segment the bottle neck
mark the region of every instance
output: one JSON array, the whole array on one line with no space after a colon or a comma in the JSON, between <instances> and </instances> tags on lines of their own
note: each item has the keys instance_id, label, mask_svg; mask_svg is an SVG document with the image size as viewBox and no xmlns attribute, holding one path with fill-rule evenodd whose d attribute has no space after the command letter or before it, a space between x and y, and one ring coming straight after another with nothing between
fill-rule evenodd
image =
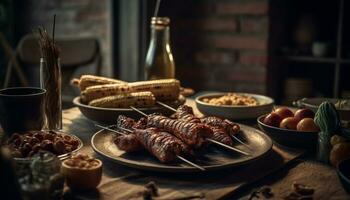
<instances>
[{"instance_id":1,"label":"bottle neck","mask_svg":"<svg viewBox=\"0 0 350 200\"><path fill-rule=\"evenodd\" d=\"M169 43L169 26L164 26L152 25L151 28L151 41L149 42L153 43L159 47L166 47Z\"/></svg>"}]
</instances>

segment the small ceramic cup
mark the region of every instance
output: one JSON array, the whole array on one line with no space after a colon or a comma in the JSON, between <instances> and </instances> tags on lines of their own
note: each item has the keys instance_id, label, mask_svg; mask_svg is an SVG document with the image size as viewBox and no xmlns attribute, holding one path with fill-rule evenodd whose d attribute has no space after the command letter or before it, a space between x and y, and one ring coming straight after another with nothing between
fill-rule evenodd
<instances>
[{"instance_id":1,"label":"small ceramic cup","mask_svg":"<svg viewBox=\"0 0 350 200\"><path fill-rule=\"evenodd\" d=\"M5 133L9 136L13 133L26 131L33 130L41 130L44 124L45 117L44 104L44 99L46 91L47 90L39 88L31 87L16 87L12 88L6 88L0 90L0 123Z\"/></svg>"}]
</instances>

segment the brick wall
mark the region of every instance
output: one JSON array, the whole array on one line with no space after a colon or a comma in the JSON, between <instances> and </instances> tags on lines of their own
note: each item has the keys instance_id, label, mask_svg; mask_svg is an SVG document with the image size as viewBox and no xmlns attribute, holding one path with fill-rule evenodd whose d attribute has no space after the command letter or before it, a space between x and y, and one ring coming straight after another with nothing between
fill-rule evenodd
<instances>
[{"instance_id":1,"label":"brick wall","mask_svg":"<svg viewBox=\"0 0 350 200\"><path fill-rule=\"evenodd\" d=\"M269 23L268 14L268 0L202 0L198 1L178 0L164 0L160 9L160 16L169 16L171 20L171 42L177 68L177 76L186 86L193 87L198 90L214 90L241 91L262 93L266 92L268 28ZM57 13L57 36L96 36L101 43L103 54L103 73L108 74L112 71L111 62L110 15L110 0L26 0L24 4L24 10L18 18L22 20L23 32L31 32L32 28L42 24L50 29L53 13Z\"/></svg>"},{"instance_id":2,"label":"brick wall","mask_svg":"<svg viewBox=\"0 0 350 200\"><path fill-rule=\"evenodd\" d=\"M103 59L103 64L102 73L106 75L112 75L111 56L111 45L110 30L111 26L110 19L111 17L110 0L27 0L25 1L20 1L20 5L16 8L18 13L22 13L16 19L20 36L24 34L31 33L33 29L39 26L43 26L51 32L53 20L53 15L56 14L56 36L58 37L62 36L67 37L95 37L99 40L101 47Z\"/></svg>"},{"instance_id":3,"label":"brick wall","mask_svg":"<svg viewBox=\"0 0 350 200\"><path fill-rule=\"evenodd\" d=\"M163 1L160 14L171 17L171 40L177 68L177 77L187 86L191 86L198 90L213 90L238 91L262 93L266 93L267 58L268 30L268 0L207 0L195 1L179 0L177 1Z\"/></svg>"}]
</instances>

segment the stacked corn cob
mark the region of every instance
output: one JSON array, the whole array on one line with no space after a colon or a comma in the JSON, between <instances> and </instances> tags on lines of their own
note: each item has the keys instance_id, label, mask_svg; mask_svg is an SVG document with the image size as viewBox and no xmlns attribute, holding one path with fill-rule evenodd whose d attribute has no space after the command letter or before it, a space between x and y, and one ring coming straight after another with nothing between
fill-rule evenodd
<instances>
[{"instance_id":1,"label":"stacked corn cob","mask_svg":"<svg viewBox=\"0 0 350 200\"><path fill-rule=\"evenodd\" d=\"M127 108L131 106L140 107L146 107L154 105L156 101L174 101L179 98L180 88L180 82L175 79L164 79L148 81L142 81L129 83L119 80L89 75L84 75L79 79L75 79L71 82L80 88L81 92L81 101L86 104L97 107L116 108Z\"/></svg>"},{"instance_id":2,"label":"stacked corn cob","mask_svg":"<svg viewBox=\"0 0 350 200\"><path fill-rule=\"evenodd\" d=\"M105 97L107 96L118 95L126 94L131 92L131 87L126 84L107 84L105 85L97 85L88 87L83 91L81 93L81 98L82 102L87 103L91 102L93 100Z\"/></svg>"},{"instance_id":3,"label":"stacked corn cob","mask_svg":"<svg viewBox=\"0 0 350 200\"><path fill-rule=\"evenodd\" d=\"M119 80L103 77L91 75L82 75L80 79L74 79L72 80L72 84L78 86L82 92L83 91L87 88L87 87L99 85L110 84L126 84L128 83L120 80Z\"/></svg>"}]
</instances>

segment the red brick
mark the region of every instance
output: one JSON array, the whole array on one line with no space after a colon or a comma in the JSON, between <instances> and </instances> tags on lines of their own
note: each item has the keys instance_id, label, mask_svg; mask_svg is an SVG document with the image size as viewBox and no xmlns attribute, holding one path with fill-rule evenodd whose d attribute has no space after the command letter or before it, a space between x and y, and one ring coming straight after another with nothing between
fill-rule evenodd
<instances>
[{"instance_id":1,"label":"red brick","mask_svg":"<svg viewBox=\"0 0 350 200\"><path fill-rule=\"evenodd\" d=\"M186 81L187 79L187 82L196 81L202 81L209 80L211 76L210 71L210 69L203 67L185 66L178 67L176 69L176 76L178 79Z\"/></svg>"},{"instance_id":2,"label":"red brick","mask_svg":"<svg viewBox=\"0 0 350 200\"><path fill-rule=\"evenodd\" d=\"M225 15L230 14L235 14L241 15L239 14L258 15L267 14L268 10L268 3L267 1L263 2L257 2L250 0L250 2L246 2L249 0L245 0L245 2L232 2L218 3L216 7L216 12L219 14Z\"/></svg>"},{"instance_id":3,"label":"red brick","mask_svg":"<svg viewBox=\"0 0 350 200\"><path fill-rule=\"evenodd\" d=\"M188 30L192 30L197 31L195 30L214 31L228 31L233 32L237 30L237 23L235 19L230 19L210 18L203 18L205 19L192 20L190 19L185 21L185 20L176 23L174 27L176 27L176 29L182 29L188 31Z\"/></svg>"},{"instance_id":4,"label":"red brick","mask_svg":"<svg viewBox=\"0 0 350 200\"><path fill-rule=\"evenodd\" d=\"M257 65L266 66L268 61L268 56L266 54L260 53L245 53L241 52L239 56L239 63L243 64L244 65Z\"/></svg>"},{"instance_id":5,"label":"red brick","mask_svg":"<svg viewBox=\"0 0 350 200\"><path fill-rule=\"evenodd\" d=\"M225 65L234 63L236 61L236 57L235 53L231 52L197 52L195 56L195 61L198 63L206 65L219 64Z\"/></svg>"},{"instance_id":6,"label":"red brick","mask_svg":"<svg viewBox=\"0 0 350 200\"><path fill-rule=\"evenodd\" d=\"M240 31L244 33L266 33L267 35L268 27L268 22L267 18L242 18L240 22Z\"/></svg>"},{"instance_id":7,"label":"red brick","mask_svg":"<svg viewBox=\"0 0 350 200\"><path fill-rule=\"evenodd\" d=\"M237 24L235 19L225 19L213 18L210 18L206 19L200 20L196 22L199 29L205 30L216 31L236 31L237 27Z\"/></svg>"},{"instance_id":8,"label":"red brick","mask_svg":"<svg viewBox=\"0 0 350 200\"><path fill-rule=\"evenodd\" d=\"M221 81L232 82L238 82L253 83L257 83L262 84L260 83L265 83L266 79L266 70L261 68L251 67L246 66L246 67L229 67L221 69L216 72L215 73L215 78L221 80Z\"/></svg>"},{"instance_id":9,"label":"red brick","mask_svg":"<svg viewBox=\"0 0 350 200\"><path fill-rule=\"evenodd\" d=\"M267 39L265 38L260 37L256 36L247 36L235 35L227 36L220 35L222 36L217 36L213 38L213 42L215 47L217 48L236 49L257 50L267 50Z\"/></svg>"},{"instance_id":10,"label":"red brick","mask_svg":"<svg viewBox=\"0 0 350 200\"><path fill-rule=\"evenodd\" d=\"M265 74L263 74L255 72L234 72L227 74L226 80L231 81L245 82L250 83L265 83L266 77L265 79Z\"/></svg>"}]
</instances>

